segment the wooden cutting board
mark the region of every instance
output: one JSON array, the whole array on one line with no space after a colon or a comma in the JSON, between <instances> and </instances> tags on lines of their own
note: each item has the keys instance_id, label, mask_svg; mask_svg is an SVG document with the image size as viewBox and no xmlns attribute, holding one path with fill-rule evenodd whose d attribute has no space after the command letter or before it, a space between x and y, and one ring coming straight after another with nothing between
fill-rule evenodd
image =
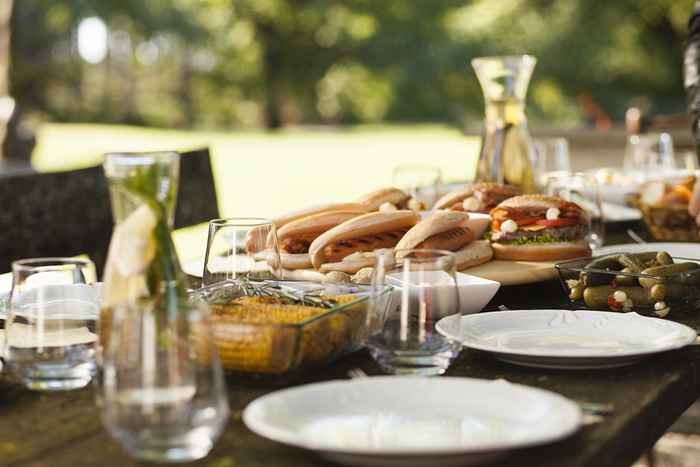
<instances>
[{"instance_id":1,"label":"wooden cutting board","mask_svg":"<svg viewBox=\"0 0 700 467\"><path fill-rule=\"evenodd\" d=\"M518 285L529 284L553 279L557 278L558 274L554 266L556 262L537 262L494 260L487 263L467 269L460 272L482 278L499 282L503 285Z\"/></svg>"}]
</instances>

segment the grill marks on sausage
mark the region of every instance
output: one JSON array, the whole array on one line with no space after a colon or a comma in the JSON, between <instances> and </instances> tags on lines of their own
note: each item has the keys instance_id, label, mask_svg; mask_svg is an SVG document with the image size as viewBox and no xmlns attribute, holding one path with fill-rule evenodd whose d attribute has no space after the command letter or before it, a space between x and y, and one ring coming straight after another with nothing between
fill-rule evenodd
<instances>
[{"instance_id":1,"label":"grill marks on sausage","mask_svg":"<svg viewBox=\"0 0 700 467\"><path fill-rule=\"evenodd\" d=\"M280 242L280 249L286 253L295 254L308 253L310 245L313 241L318 235L307 235L309 236L304 236L292 238L286 238Z\"/></svg>"},{"instance_id":2,"label":"grill marks on sausage","mask_svg":"<svg viewBox=\"0 0 700 467\"><path fill-rule=\"evenodd\" d=\"M418 245L416 248L435 249L440 249L452 251L457 251L470 243L474 240L474 234L470 229L462 227L458 227L429 237Z\"/></svg>"},{"instance_id":3,"label":"grill marks on sausage","mask_svg":"<svg viewBox=\"0 0 700 467\"><path fill-rule=\"evenodd\" d=\"M332 243L328 245L324 248L324 257L327 262L338 262L347 256L358 251L366 252L384 248L393 248L409 229L398 229L398 230L380 233L357 238L344 240Z\"/></svg>"}]
</instances>

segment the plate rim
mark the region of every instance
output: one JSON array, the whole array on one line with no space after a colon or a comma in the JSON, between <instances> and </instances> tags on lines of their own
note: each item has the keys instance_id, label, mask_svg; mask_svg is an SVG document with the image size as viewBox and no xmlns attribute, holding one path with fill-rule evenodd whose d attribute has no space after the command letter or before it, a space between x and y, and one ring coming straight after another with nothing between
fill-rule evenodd
<instances>
[{"instance_id":1,"label":"plate rim","mask_svg":"<svg viewBox=\"0 0 700 467\"><path fill-rule=\"evenodd\" d=\"M623 253L627 251L614 251L620 247L625 248L632 246L641 249L647 249L651 250L661 248L660 245L686 246L700 248L700 243L686 242L649 242L641 244L631 242L627 243L612 245L606 245L593 251L593 257L602 256L618 252Z\"/></svg>"},{"instance_id":2,"label":"plate rim","mask_svg":"<svg viewBox=\"0 0 700 467\"><path fill-rule=\"evenodd\" d=\"M389 457L408 456L464 456L503 452L548 444L562 440L578 432L583 425L583 416L578 404L566 397L553 391L497 379L493 380L477 378L443 376L432 378L417 376L371 376L373 377L345 380L333 380L297 386L276 391L257 398L248 404L243 411L242 419L247 428L257 435L272 441L320 453L334 453L355 456ZM485 443L482 447L466 446L458 446L434 448L406 448L377 449L358 447L337 448L315 444L293 435L288 435L289 431L272 426L256 419L255 414L268 400L289 394L323 386L333 387L356 384L376 384L388 381L396 382L398 378L404 381L419 381L424 384L444 384L440 381L449 381L449 384L462 384L466 386L474 384L506 384L546 400L550 406L561 410L560 419L570 423L560 423L558 433L541 434L529 440L506 443L500 442Z\"/></svg>"},{"instance_id":3,"label":"plate rim","mask_svg":"<svg viewBox=\"0 0 700 467\"><path fill-rule=\"evenodd\" d=\"M456 314L441 319L436 325L438 332L447 337L461 342L464 347L495 354L504 354L530 357L572 359L610 359L622 357L643 357L683 348L693 343L698 337L697 331L687 325L670 320L648 317L633 313L635 315L646 320L652 320L676 327L686 335L686 343L675 343L660 349L636 350L631 350L610 355L590 354L571 354L561 353L555 355L546 351L532 351L513 349L501 349L488 345L469 342L460 335L458 339L444 329L445 324L440 325L456 318ZM517 310L497 311L473 314L459 317L463 320L478 321L484 319L493 319L493 315L500 316L510 313L541 314L548 312L560 312L586 314L604 316L613 316L617 319L624 316L629 316L630 313L611 312L591 310L543 309L523 309Z\"/></svg>"}]
</instances>

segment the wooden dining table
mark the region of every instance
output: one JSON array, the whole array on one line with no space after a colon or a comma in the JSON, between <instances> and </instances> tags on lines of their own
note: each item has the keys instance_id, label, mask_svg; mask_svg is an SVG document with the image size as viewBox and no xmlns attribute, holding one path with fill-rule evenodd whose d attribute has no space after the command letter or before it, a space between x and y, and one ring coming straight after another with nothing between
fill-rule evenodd
<instances>
[{"instance_id":1,"label":"wooden dining table","mask_svg":"<svg viewBox=\"0 0 700 467\"><path fill-rule=\"evenodd\" d=\"M526 368L500 362L488 354L465 349L447 372L447 376L495 379L499 378L556 392L577 401L611 404L613 410L596 422L582 427L578 433L560 442L512 452L492 466L585 467L617 467L630 465L649 449L700 395L700 346L693 346L652 357L632 366L614 369L575 371ZM0 379L0 466L65 467L91 466L118 467L140 464L127 456L103 428L92 388L62 393L40 393L27 390L4 375ZM247 385L230 376L227 381L231 416L224 433L206 458L193 464L207 467L324 466L330 463L309 452L275 443L251 433L241 421L242 410L254 399L278 387ZM487 307L487 311L502 305L512 308L560 308L567 305L565 296L557 280L542 283L502 288ZM370 375L382 373L366 351L359 351L301 378L295 384L348 378L348 370L360 368ZM669 318L686 324L695 329L700 328L700 311L671 312ZM629 242L624 232L628 225L621 225L609 232L608 243Z\"/></svg>"}]
</instances>

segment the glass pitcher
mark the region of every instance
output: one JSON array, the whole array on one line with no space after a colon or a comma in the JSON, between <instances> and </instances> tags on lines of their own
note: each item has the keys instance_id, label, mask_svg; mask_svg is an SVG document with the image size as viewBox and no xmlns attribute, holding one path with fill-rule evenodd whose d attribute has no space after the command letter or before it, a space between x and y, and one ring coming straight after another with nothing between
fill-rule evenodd
<instances>
[{"instance_id":1,"label":"glass pitcher","mask_svg":"<svg viewBox=\"0 0 700 467\"><path fill-rule=\"evenodd\" d=\"M485 116L481 150L478 163L476 180L494 182L518 186L526 193L536 192L536 188L531 161L532 144L525 114L525 104L528 85L536 63L535 57L528 55L519 56L483 57L472 59L472 64L484 93L485 107Z\"/></svg>"},{"instance_id":2,"label":"glass pitcher","mask_svg":"<svg viewBox=\"0 0 700 467\"><path fill-rule=\"evenodd\" d=\"M155 152L151 153L111 153L105 155L104 170L109 182L115 227L110 243L103 278L105 283L103 301L100 317L100 343L105 346L114 307L133 306L147 299L155 300L159 307L170 313L176 313L180 303L187 301L185 276L181 269L171 235L179 175L179 154L172 152Z\"/></svg>"}]
</instances>

